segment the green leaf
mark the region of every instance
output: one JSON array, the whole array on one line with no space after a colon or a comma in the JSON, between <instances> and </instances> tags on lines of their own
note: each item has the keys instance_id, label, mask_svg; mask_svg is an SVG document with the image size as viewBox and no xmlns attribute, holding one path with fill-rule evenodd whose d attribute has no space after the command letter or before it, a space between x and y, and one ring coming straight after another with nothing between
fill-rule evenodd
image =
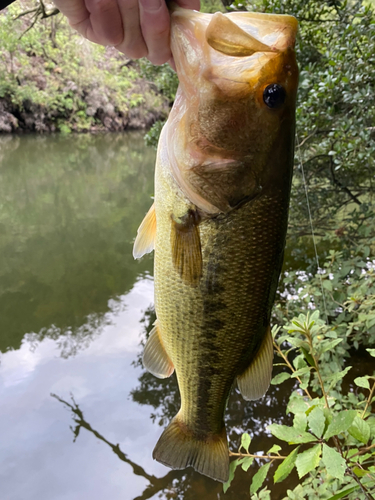
<instances>
[{"instance_id":1,"label":"green leaf","mask_svg":"<svg viewBox=\"0 0 375 500\"><path fill-rule=\"evenodd\" d=\"M300 447L299 446L293 450L282 462L278 467L275 472L274 477L274 482L277 483L282 481L287 478L293 469L295 464L298 453L298 451Z\"/></svg>"},{"instance_id":2,"label":"green leaf","mask_svg":"<svg viewBox=\"0 0 375 500\"><path fill-rule=\"evenodd\" d=\"M308 368L307 366L299 369L292 373L291 377L293 377L295 378L310 372L311 369L310 365Z\"/></svg>"},{"instance_id":3,"label":"green leaf","mask_svg":"<svg viewBox=\"0 0 375 500\"><path fill-rule=\"evenodd\" d=\"M322 445L318 444L313 447L298 455L296 462L296 466L299 478L301 479L304 475L313 470L319 465L321 453L321 446Z\"/></svg>"},{"instance_id":4,"label":"green leaf","mask_svg":"<svg viewBox=\"0 0 375 500\"><path fill-rule=\"evenodd\" d=\"M333 289L331 281L328 280L324 280L323 283L323 287L329 291L333 291L331 290ZM329 153L333 153L332 151ZM334 154L336 154L335 152Z\"/></svg>"},{"instance_id":5,"label":"green leaf","mask_svg":"<svg viewBox=\"0 0 375 500\"><path fill-rule=\"evenodd\" d=\"M325 425L325 418L324 413L322 408L316 407L309 413L308 417L308 421L311 431L319 438L321 437L324 431Z\"/></svg>"},{"instance_id":6,"label":"green leaf","mask_svg":"<svg viewBox=\"0 0 375 500\"><path fill-rule=\"evenodd\" d=\"M286 413L292 413L294 414L298 412L304 412L308 410L309 406L307 402L298 393L294 392L291 396L288 403Z\"/></svg>"},{"instance_id":7,"label":"green leaf","mask_svg":"<svg viewBox=\"0 0 375 500\"><path fill-rule=\"evenodd\" d=\"M316 368L316 366L313 358L305 348L301 346L300 349L302 352L305 358L310 365L311 366L315 368Z\"/></svg>"},{"instance_id":8,"label":"green leaf","mask_svg":"<svg viewBox=\"0 0 375 500\"><path fill-rule=\"evenodd\" d=\"M246 473L252 464L254 460L254 458L252 457L245 457L245 458L242 463L241 466Z\"/></svg>"},{"instance_id":9,"label":"green leaf","mask_svg":"<svg viewBox=\"0 0 375 500\"><path fill-rule=\"evenodd\" d=\"M279 439L286 441L290 444L295 444L306 443L311 442L317 440L314 436L308 432L299 431L293 427L289 427L284 425L275 424L271 424L268 428L273 435Z\"/></svg>"},{"instance_id":10,"label":"green leaf","mask_svg":"<svg viewBox=\"0 0 375 500\"><path fill-rule=\"evenodd\" d=\"M345 473L346 467L346 463L343 457L334 449L325 444L323 444L322 460L327 470L328 474L338 479L343 480Z\"/></svg>"},{"instance_id":11,"label":"green leaf","mask_svg":"<svg viewBox=\"0 0 375 500\"><path fill-rule=\"evenodd\" d=\"M367 422L363 420L357 415L356 416L351 426L350 426L348 430L349 434L359 441L365 444L369 441L370 437L370 427L367 423Z\"/></svg>"},{"instance_id":12,"label":"green leaf","mask_svg":"<svg viewBox=\"0 0 375 500\"><path fill-rule=\"evenodd\" d=\"M339 372L337 372L333 374L329 377L326 377L330 380L330 384L329 387L327 391L328 392L345 376L352 367L350 365L343 370Z\"/></svg>"},{"instance_id":13,"label":"green leaf","mask_svg":"<svg viewBox=\"0 0 375 500\"><path fill-rule=\"evenodd\" d=\"M337 345L343 341L343 339L339 338L341 339L335 339L331 341L325 341L321 343L321 347L319 347L319 353L321 354L329 350L333 350L336 345Z\"/></svg>"},{"instance_id":14,"label":"green leaf","mask_svg":"<svg viewBox=\"0 0 375 500\"><path fill-rule=\"evenodd\" d=\"M353 471L356 476L361 478L366 476L367 475L369 471L364 469L362 469L358 467L354 467L353 470Z\"/></svg>"},{"instance_id":15,"label":"green leaf","mask_svg":"<svg viewBox=\"0 0 375 500\"><path fill-rule=\"evenodd\" d=\"M272 385L276 385L280 384L291 377L290 373L284 372L277 374L271 381L271 383Z\"/></svg>"},{"instance_id":16,"label":"green leaf","mask_svg":"<svg viewBox=\"0 0 375 500\"><path fill-rule=\"evenodd\" d=\"M331 437L339 434L346 431L352 424L357 414L355 410L343 410L334 416L325 433L324 437L327 441Z\"/></svg>"},{"instance_id":17,"label":"green leaf","mask_svg":"<svg viewBox=\"0 0 375 500\"><path fill-rule=\"evenodd\" d=\"M365 377L358 377L354 379L354 383L359 387L366 388L366 389L370 389L370 385L368 380L368 376L363 376Z\"/></svg>"},{"instance_id":18,"label":"green leaf","mask_svg":"<svg viewBox=\"0 0 375 500\"><path fill-rule=\"evenodd\" d=\"M252 482L250 488L250 494L253 494L257 492L261 487L266 477L271 464L271 462L268 462L261 467L253 477Z\"/></svg>"},{"instance_id":19,"label":"green leaf","mask_svg":"<svg viewBox=\"0 0 375 500\"><path fill-rule=\"evenodd\" d=\"M293 427L299 431L302 432L306 431L307 423L307 417L305 412L303 413L296 413L293 420Z\"/></svg>"},{"instance_id":20,"label":"green leaf","mask_svg":"<svg viewBox=\"0 0 375 500\"><path fill-rule=\"evenodd\" d=\"M281 449L281 447L279 445L275 444L268 450L267 454L276 453L278 453Z\"/></svg>"},{"instance_id":21,"label":"green leaf","mask_svg":"<svg viewBox=\"0 0 375 500\"><path fill-rule=\"evenodd\" d=\"M247 453L249 453L249 447L251 442L251 438L249 434L247 433L243 433L241 439L240 451L242 447L246 452Z\"/></svg>"},{"instance_id":22,"label":"green leaf","mask_svg":"<svg viewBox=\"0 0 375 500\"><path fill-rule=\"evenodd\" d=\"M230 486L231 483L234 477L236 468L239 465L240 459L236 459L230 463L229 470L229 478L227 482L223 484L223 492L226 493L226 492Z\"/></svg>"},{"instance_id":23,"label":"green leaf","mask_svg":"<svg viewBox=\"0 0 375 500\"><path fill-rule=\"evenodd\" d=\"M371 356L375 357L375 349L366 349L369 353Z\"/></svg>"},{"instance_id":24,"label":"green leaf","mask_svg":"<svg viewBox=\"0 0 375 500\"><path fill-rule=\"evenodd\" d=\"M360 487L359 486L356 486L349 488L338 493L326 500L338 500L346 496L355 491L360 489Z\"/></svg>"}]
</instances>

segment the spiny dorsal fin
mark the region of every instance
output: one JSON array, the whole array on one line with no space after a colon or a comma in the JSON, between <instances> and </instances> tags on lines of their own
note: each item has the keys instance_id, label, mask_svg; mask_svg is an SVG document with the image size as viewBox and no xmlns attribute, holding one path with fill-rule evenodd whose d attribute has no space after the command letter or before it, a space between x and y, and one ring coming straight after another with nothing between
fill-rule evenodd
<instances>
[{"instance_id":1,"label":"spiny dorsal fin","mask_svg":"<svg viewBox=\"0 0 375 500\"><path fill-rule=\"evenodd\" d=\"M175 268L179 273L184 282L193 286L197 285L202 273L202 260L200 236L198 226L200 221L200 217L196 211L190 210L177 222L172 217L172 223L171 240L173 263Z\"/></svg>"},{"instance_id":2,"label":"spiny dorsal fin","mask_svg":"<svg viewBox=\"0 0 375 500\"><path fill-rule=\"evenodd\" d=\"M273 361L273 341L270 327L268 326L266 333L260 348L255 358L243 374L237 377L238 387L245 400L253 400L258 399L264 395L269 387L272 375Z\"/></svg>"},{"instance_id":3,"label":"spiny dorsal fin","mask_svg":"<svg viewBox=\"0 0 375 500\"><path fill-rule=\"evenodd\" d=\"M195 436L193 432L188 428L179 412L164 431L155 447L153 454L153 458L159 462L173 469L183 469L191 465L198 472L221 482L226 482L229 477L229 453L225 428L223 423L222 431L218 434L203 436Z\"/></svg>"},{"instance_id":4,"label":"spiny dorsal fin","mask_svg":"<svg viewBox=\"0 0 375 500\"><path fill-rule=\"evenodd\" d=\"M154 247L156 232L156 221L155 208L154 204L153 204L144 218L140 226L139 226L133 248L133 257L136 259L140 258L144 255L153 251Z\"/></svg>"},{"instance_id":5,"label":"spiny dorsal fin","mask_svg":"<svg viewBox=\"0 0 375 500\"><path fill-rule=\"evenodd\" d=\"M161 339L159 326L157 321L155 321L154 326L146 343L143 355L143 364L146 369L155 376L159 378L166 378L172 375L174 368L173 364L165 350Z\"/></svg>"},{"instance_id":6,"label":"spiny dorsal fin","mask_svg":"<svg viewBox=\"0 0 375 500\"><path fill-rule=\"evenodd\" d=\"M211 21L206 31L206 39L208 43L213 49L230 56L242 57L249 56L257 52L270 52L273 50L269 46L264 44L245 31L243 30L226 16L219 12L216 12L213 16Z\"/></svg>"}]
</instances>

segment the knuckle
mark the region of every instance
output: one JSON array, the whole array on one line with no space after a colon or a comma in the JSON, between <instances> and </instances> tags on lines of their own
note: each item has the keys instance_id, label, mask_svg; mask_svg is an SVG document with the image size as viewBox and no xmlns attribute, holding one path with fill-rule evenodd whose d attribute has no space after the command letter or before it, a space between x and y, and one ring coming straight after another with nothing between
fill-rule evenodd
<instances>
[{"instance_id":1,"label":"knuckle","mask_svg":"<svg viewBox=\"0 0 375 500\"><path fill-rule=\"evenodd\" d=\"M98 12L104 13L109 11L116 7L116 2L113 0L87 0L87 6L88 10L92 13L93 12L100 13Z\"/></svg>"}]
</instances>

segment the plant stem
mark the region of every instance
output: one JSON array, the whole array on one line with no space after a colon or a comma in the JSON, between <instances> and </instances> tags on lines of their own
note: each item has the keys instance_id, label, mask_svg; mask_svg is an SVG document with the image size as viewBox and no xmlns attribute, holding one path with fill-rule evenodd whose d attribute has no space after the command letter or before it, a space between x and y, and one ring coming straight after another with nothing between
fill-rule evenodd
<instances>
[{"instance_id":1,"label":"plant stem","mask_svg":"<svg viewBox=\"0 0 375 500\"><path fill-rule=\"evenodd\" d=\"M293 373L296 371L289 361L288 359L281 350L279 346L277 345L275 341L274 342L274 347L277 351L281 358L282 357L283 358L287 365ZM305 391L305 392L311 401L313 399L309 392L307 388L303 390ZM296 377L300 384L302 384L302 382L301 380L298 376Z\"/></svg>"},{"instance_id":2,"label":"plant stem","mask_svg":"<svg viewBox=\"0 0 375 500\"><path fill-rule=\"evenodd\" d=\"M374 382L370 392L369 396L367 400L366 405L361 417L363 419L370 404L373 396L374 395L375 387L375 382Z\"/></svg>"},{"instance_id":3,"label":"plant stem","mask_svg":"<svg viewBox=\"0 0 375 500\"><path fill-rule=\"evenodd\" d=\"M271 455L256 455L252 454L234 453L230 451L229 452L229 456L236 456L242 458L246 457L263 459L267 459L271 460L278 459L284 459L288 458L286 456L276 455L275 456Z\"/></svg>"},{"instance_id":4,"label":"plant stem","mask_svg":"<svg viewBox=\"0 0 375 500\"><path fill-rule=\"evenodd\" d=\"M360 487L367 500L375 500L371 493L369 491L361 482L354 472L348 467L348 469L349 473L352 477L357 483Z\"/></svg>"},{"instance_id":5,"label":"plant stem","mask_svg":"<svg viewBox=\"0 0 375 500\"><path fill-rule=\"evenodd\" d=\"M314 361L314 367L316 371L322 391L325 401L327 409L328 407L329 409L329 404L327 395L324 386L323 380L320 373L318 365L318 362L315 356L314 351L312 340L312 336L311 336L310 332L305 332L306 336L308 340L309 346L310 344L310 353Z\"/></svg>"},{"instance_id":6,"label":"plant stem","mask_svg":"<svg viewBox=\"0 0 375 500\"><path fill-rule=\"evenodd\" d=\"M371 449L375 447L375 443L367 447L360 450L356 453L350 457L351 459L356 456L360 455L364 453L366 453Z\"/></svg>"}]
</instances>

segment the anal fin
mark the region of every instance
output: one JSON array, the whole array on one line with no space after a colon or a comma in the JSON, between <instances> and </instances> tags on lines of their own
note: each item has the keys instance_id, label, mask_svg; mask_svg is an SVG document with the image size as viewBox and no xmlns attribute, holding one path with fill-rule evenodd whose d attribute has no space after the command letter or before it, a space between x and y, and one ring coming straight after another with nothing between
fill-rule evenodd
<instances>
[{"instance_id":1,"label":"anal fin","mask_svg":"<svg viewBox=\"0 0 375 500\"><path fill-rule=\"evenodd\" d=\"M140 258L144 255L153 251L155 242L156 230L156 220L155 207L153 203L139 227L133 248L133 257L136 259Z\"/></svg>"},{"instance_id":2,"label":"anal fin","mask_svg":"<svg viewBox=\"0 0 375 500\"><path fill-rule=\"evenodd\" d=\"M273 364L273 341L270 326L268 326L266 333L258 353L244 373L237 377L238 388L245 400L253 400L261 398L267 391L271 381Z\"/></svg>"},{"instance_id":3,"label":"anal fin","mask_svg":"<svg viewBox=\"0 0 375 500\"><path fill-rule=\"evenodd\" d=\"M174 368L173 364L165 350L165 349L162 343L158 322L156 321L148 339L143 354L143 364L146 369L155 376L159 378L166 378L172 375Z\"/></svg>"},{"instance_id":4,"label":"anal fin","mask_svg":"<svg viewBox=\"0 0 375 500\"><path fill-rule=\"evenodd\" d=\"M172 248L172 254L174 266L178 271L181 277L184 282L193 286L197 285L202 274L202 258L200 236L198 227L200 220L198 213L190 209L178 222L172 218L171 244Z\"/></svg>"}]
</instances>

